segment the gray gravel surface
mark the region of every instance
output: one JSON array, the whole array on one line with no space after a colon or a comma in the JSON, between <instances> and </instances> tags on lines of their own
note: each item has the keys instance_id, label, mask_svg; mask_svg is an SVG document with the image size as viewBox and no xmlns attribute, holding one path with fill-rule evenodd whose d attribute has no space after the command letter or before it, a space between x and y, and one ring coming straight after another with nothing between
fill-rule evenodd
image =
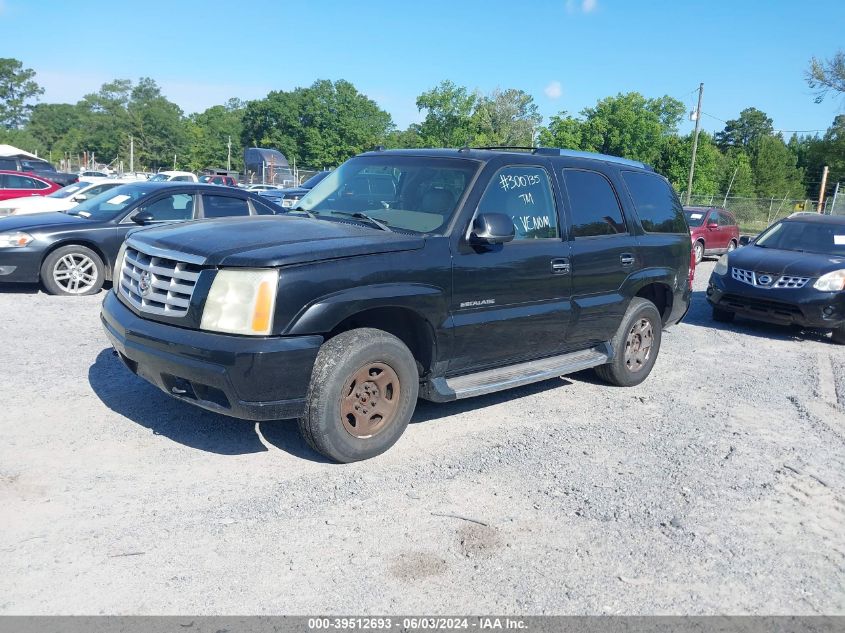
<instances>
[{"instance_id":1,"label":"gray gravel surface","mask_svg":"<svg viewBox=\"0 0 845 633\"><path fill-rule=\"evenodd\" d=\"M251 424L204 412L173 400L127 372L111 354L97 315L102 295L74 300L47 296L33 288L0 292L0 527L0 614L499 613L552 614L788 614L845 613L845 351L821 334L742 321L725 326L711 322L703 291L713 262L700 266L692 309L685 323L668 331L653 375L638 389L603 386L588 373L448 405L421 403L406 434L392 450L375 460L344 466L326 463L304 445L291 422Z\"/></svg>"}]
</instances>

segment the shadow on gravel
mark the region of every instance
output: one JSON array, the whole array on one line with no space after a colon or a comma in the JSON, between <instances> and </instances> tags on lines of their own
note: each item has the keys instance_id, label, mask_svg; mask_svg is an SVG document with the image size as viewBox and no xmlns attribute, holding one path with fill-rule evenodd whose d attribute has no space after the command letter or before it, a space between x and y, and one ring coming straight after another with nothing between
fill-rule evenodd
<instances>
[{"instance_id":1,"label":"shadow on gravel","mask_svg":"<svg viewBox=\"0 0 845 633\"><path fill-rule=\"evenodd\" d=\"M507 402L514 402L517 407L519 399L540 393L563 386L574 384L565 378L557 378L545 381L486 395L447 403L436 403L419 399L410 423L420 423L463 413Z\"/></svg>"},{"instance_id":2,"label":"shadow on gravel","mask_svg":"<svg viewBox=\"0 0 845 633\"><path fill-rule=\"evenodd\" d=\"M126 369L110 349L104 349L98 355L88 374L89 383L97 396L107 407L129 420L188 447L223 455L238 455L268 451L257 432L255 423L236 419L206 411L170 397ZM294 421L272 421L259 424L260 433L266 442L295 456L316 461L325 461L320 455L310 449L300 437Z\"/></svg>"},{"instance_id":3,"label":"shadow on gravel","mask_svg":"<svg viewBox=\"0 0 845 633\"><path fill-rule=\"evenodd\" d=\"M41 290L40 284L34 283L0 283L0 292L7 294L38 294Z\"/></svg>"},{"instance_id":4,"label":"shadow on gravel","mask_svg":"<svg viewBox=\"0 0 845 633\"><path fill-rule=\"evenodd\" d=\"M690 309L682 322L684 324L708 328L714 330L730 331L740 334L773 340L792 341L799 341L810 340L830 343L829 334L823 330L803 329L798 326L779 325L737 317L730 323L722 323L712 320L712 310L704 291L693 291Z\"/></svg>"}]
</instances>

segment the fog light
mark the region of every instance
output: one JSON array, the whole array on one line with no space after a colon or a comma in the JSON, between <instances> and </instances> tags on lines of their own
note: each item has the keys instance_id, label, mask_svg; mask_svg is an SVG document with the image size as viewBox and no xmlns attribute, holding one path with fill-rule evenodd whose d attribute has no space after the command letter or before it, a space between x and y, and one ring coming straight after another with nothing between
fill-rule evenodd
<instances>
[{"instance_id":1,"label":"fog light","mask_svg":"<svg viewBox=\"0 0 845 633\"><path fill-rule=\"evenodd\" d=\"M827 317L829 317L833 315L836 309L832 306L826 306L823 310L823 314Z\"/></svg>"}]
</instances>

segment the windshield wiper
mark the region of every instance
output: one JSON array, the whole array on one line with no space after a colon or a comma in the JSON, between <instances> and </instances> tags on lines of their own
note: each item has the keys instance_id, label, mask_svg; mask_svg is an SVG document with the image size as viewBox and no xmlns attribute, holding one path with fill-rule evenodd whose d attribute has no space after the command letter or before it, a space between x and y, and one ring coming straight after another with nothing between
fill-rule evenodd
<instances>
[{"instance_id":1,"label":"windshield wiper","mask_svg":"<svg viewBox=\"0 0 845 633\"><path fill-rule=\"evenodd\" d=\"M371 224L384 231L391 232L394 231L383 222L372 217L362 212L356 212L352 213L334 210L330 212L335 215L339 215L365 220L371 223Z\"/></svg>"},{"instance_id":2,"label":"windshield wiper","mask_svg":"<svg viewBox=\"0 0 845 633\"><path fill-rule=\"evenodd\" d=\"M311 211L307 210L300 206L291 209L287 212L298 212L302 213L306 215L310 218L315 219L317 218L317 214L316 214Z\"/></svg>"}]
</instances>

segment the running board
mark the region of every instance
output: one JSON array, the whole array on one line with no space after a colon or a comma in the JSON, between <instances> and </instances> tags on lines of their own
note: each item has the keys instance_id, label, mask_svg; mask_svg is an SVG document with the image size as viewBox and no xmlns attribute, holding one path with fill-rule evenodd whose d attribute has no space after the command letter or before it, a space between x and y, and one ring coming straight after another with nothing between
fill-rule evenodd
<instances>
[{"instance_id":1,"label":"running board","mask_svg":"<svg viewBox=\"0 0 845 633\"><path fill-rule=\"evenodd\" d=\"M609 344L604 344L593 348L542 359L525 362L466 375L449 378L438 377L429 381L421 391L421 397L438 402L444 402L478 396L498 391L558 377L607 363L611 358L612 352Z\"/></svg>"}]
</instances>

